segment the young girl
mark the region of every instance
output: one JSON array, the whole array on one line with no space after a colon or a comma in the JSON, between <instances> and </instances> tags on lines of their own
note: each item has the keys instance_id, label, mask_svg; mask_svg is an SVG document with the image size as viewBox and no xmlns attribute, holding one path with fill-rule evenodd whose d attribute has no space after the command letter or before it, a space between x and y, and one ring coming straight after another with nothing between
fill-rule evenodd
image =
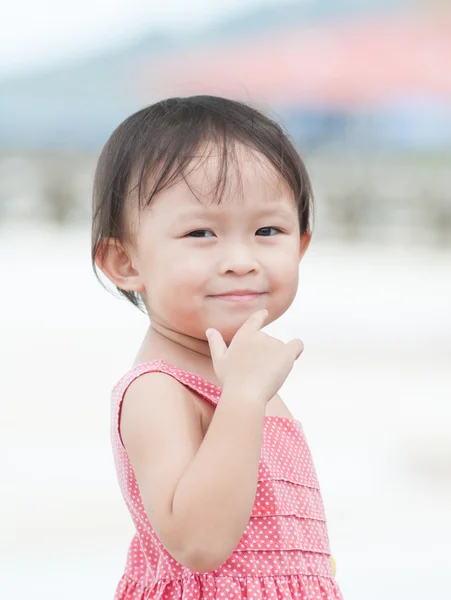
<instances>
[{"instance_id":1,"label":"young girl","mask_svg":"<svg viewBox=\"0 0 451 600\"><path fill-rule=\"evenodd\" d=\"M336 600L342 598L335 576L317 476L300 422L291 415L278 393L304 347L298 338L286 344L262 332L262 327L282 316L292 303L298 287L298 265L310 242L312 199L311 186L303 163L282 128L261 113L239 102L208 96L165 99L128 117L114 132L100 155L94 182L92 262L113 282L122 295L147 314L150 324L132 367L113 389L111 434L119 485L137 531L130 544L126 568L116 590L115 600L282 599Z\"/></svg>"}]
</instances>

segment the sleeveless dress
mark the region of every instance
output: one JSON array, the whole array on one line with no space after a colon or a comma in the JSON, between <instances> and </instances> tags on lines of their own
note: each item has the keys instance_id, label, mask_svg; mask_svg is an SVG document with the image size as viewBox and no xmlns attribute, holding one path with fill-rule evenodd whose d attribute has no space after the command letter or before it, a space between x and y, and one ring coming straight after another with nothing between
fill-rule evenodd
<instances>
[{"instance_id":1,"label":"sleeveless dress","mask_svg":"<svg viewBox=\"0 0 451 600\"><path fill-rule=\"evenodd\" d=\"M264 421L257 491L251 517L240 541L231 555L218 569L207 573L193 571L177 562L166 550L156 535L147 517L134 472L121 438L119 429L122 400L129 385L138 377L148 372L163 372L174 378L214 406L219 402L222 389L197 375L175 367L161 359L136 366L126 373L114 387L112 393L111 432L114 460L121 491L135 526L135 534L129 547L125 570L116 588L115 600L308 600L343 600L334 576L323 504L312 459L299 421L289 417L266 416Z\"/></svg>"}]
</instances>

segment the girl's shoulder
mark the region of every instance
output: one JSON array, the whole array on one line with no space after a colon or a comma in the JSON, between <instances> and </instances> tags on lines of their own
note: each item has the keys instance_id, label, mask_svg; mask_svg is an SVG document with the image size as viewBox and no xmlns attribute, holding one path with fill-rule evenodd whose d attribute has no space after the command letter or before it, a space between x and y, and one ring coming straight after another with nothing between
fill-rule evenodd
<instances>
[{"instance_id":1,"label":"girl's shoulder","mask_svg":"<svg viewBox=\"0 0 451 600\"><path fill-rule=\"evenodd\" d=\"M151 361L135 364L120 378L114 386L112 391L113 399L120 403L123 399L125 394L132 383L142 376L151 373L164 373L177 381L210 403L216 406L222 392L221 388L216 385L212 382L196 374L171 364L162 359L156 359Z\"/></svg>"},{"instance_id":2,"label":"girl's shoulder","mask_svg":"<svg viewBox=\"0 0 451 600\"><path fill-rule=\"evenodd\" d=\"M135 365L129 369L114 386L112 394L112 432L115 444L121 452L126 448L128 453L134 446L137 439L146 439L147 434L154 438L163 431L191 431L193 437L198 434L194 430L200 424L203 429L205 419L204 415L205 409L214 410L219 397L218 390L214 389L200 377L161 360L156 360Z\"/></svg>"}]
</instances>

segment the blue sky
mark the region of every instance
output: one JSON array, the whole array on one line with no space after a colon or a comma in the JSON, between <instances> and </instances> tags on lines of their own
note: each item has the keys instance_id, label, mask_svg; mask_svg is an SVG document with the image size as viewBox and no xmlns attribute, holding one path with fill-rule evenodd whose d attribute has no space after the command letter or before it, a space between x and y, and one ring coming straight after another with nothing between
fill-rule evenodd
<instances>
[{"instance_id":1,"label":"blue sky","mask_svg":"<svg viewBox=\"0 0 451 600\"><path fill-rule=\"evenodd\" d=\"M88 54L93 50L113 44L117 41L132 38L138 33L162 27L174 29L206 25L228 13L248 10L252 7L279 4L281 0L124 0L79 0L70 3L60 0L7 0L3 8L0 23L0 74L4 75L46 64L57 62ZM303 2L312 0L297 0Z\"/></svg>"}]
</instances>

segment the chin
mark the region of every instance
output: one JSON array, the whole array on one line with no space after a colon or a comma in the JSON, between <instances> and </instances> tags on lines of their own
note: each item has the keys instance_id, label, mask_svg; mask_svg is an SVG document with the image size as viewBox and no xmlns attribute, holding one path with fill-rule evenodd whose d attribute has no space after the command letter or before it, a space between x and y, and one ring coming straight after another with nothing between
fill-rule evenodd
<instances>
[{"instance_id":1,"label":"chin","mask_svg":"<svg viewBox=\"0 0 451 600\"><path fill-rule=\"evenodd\" d=\"M221 334L223 338L225 343L228 345L230 344L239 328L236 329L232 331L229 330L225 331L221 331Z\"/></svg>"},{"instance_id":2,"label":"chin","mask_svg":"<svg viewBox=\"0 0 451 600\"><path fill-rule=\"evenodd\" d=\"M226 344L230 344L235 335L247 319L249 315L246 316L246 317L233 324L221 325L213 327L221 333L223 339ZM273 319L270 314L269 317L263 327L267 326Z\"/></svg>"},{"instance_id":3,"label":"chin","mask_svg":"<svg viewBox=\"0 0 451 600\"><path fill-rule=\"evenodd\" d=\"M223 339L226 344L230 344L230 343L237 332L241 327L242 323L234 326L226 325L227 326L215 325L217 326L210 325L215 329L220 332Z\"/></svg>"}]
</instances>

